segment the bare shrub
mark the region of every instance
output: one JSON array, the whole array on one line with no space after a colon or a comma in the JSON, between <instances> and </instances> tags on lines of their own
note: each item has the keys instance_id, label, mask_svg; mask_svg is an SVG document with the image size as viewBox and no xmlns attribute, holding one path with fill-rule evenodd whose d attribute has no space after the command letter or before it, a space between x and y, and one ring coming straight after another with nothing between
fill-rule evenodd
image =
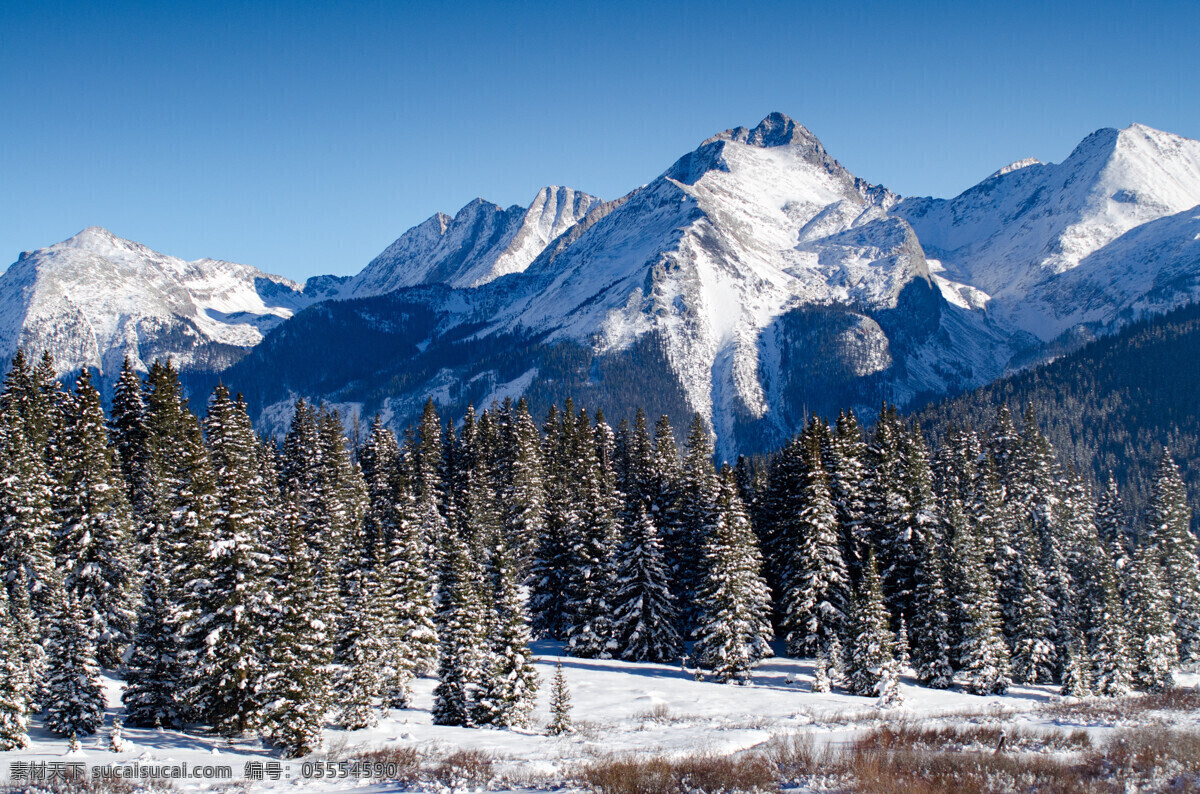
<instances>
[{"instance_id":1,"label":"bare shrub","mask_svg":"<svg viewBox=\"0 0 1200 794\"><path fill-rule=\"evenodd\" d=\"M775 792L779 789L775 771L764 757L756 755L742 757L728 756L698 755L674 760L658 757L615 756L596 760L580 769L577 775L583 783L601 794L734 794L740 792Z\"/></svg>"},{"instance_id":2,"label":"bare shrub","mask_svg":"<svg viewBox=\"0 0 1200 794\"><path fill-rule=\"evenodd\" d=\"M415 746L385 745L375 748L358 751L350 760L361 765L371 772L370 778L380 780L390 780L410 784L420 780L424 756Z\"/></svg>"},{"instance_id":3,"label":"bare shrub","mask_svg":"<svg viewBox=\"0 0 1200 794\"><path fill-rule=\"evenodd\" d=\"M487 786L494 777L494 757L489 753L475 749L459 749L444 757L432 772L434 780L451 788L465 786L474 788Z\"/></svg>"}]
</instances>

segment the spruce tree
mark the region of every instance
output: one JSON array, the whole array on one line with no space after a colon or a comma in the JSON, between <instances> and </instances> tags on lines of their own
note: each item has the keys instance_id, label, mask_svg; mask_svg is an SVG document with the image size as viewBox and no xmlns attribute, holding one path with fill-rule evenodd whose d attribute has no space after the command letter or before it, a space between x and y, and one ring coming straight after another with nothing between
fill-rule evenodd
<instances>
[{"instance_id":1,"label":"spruce tree","mask_svg":"<svg viewBox=\"0 0 1200 794\"><path fill-rule=\"evenodd\" d=\"M974 694L1005 694L1011 682L1011 668L1008 649L1004 640L996 577L987 564L988 543L978 530L964 525L962 533L953 540L958 573L957 612L963 617L956 651L966 690Z\"/></svg>"},{"instance_id":2,"label":"spruce tree","mask_svg":"<svg viewBox=\"0 0 1200 794\"><path fill-rule=\"evenodd\" d=\"M624 539L617 555L619 562L613 605L614 632L621 658L632 661L664 662L677 658L682 650L681 639L675 627L677 615L671 594L663 550L657 531L644 505L640 501L624 510Z\"/></svg>"},{"instance_id":3,"label":"spruce tree","mask_svg":"<svg viewBox=\"0 0 1200 794\"><path fill-rule=\"evenodd\" d=\"M52 486L41 452L31 446L19 416L3 409L0 413L0 576L8 590L9 599L16 597L18 590L24 590L30 598L31 607L38 618L48 622L53 610L50 600L54 563L52 552L52 536L55 529L55 518L52 508Z\"/></svg>"},{"instance_id":4,"label":"spruce tree","mask_svg":"<svg viewBox=\"0 0 1200 794\"><path fill-rule=\"evenodd\" d=\"M68 591L62 594L59 608L49 633L48 646L47 681L48 700L45 704L45 728L58 735L71 737L92 734L103 724L105 704L92 633L77 594Z\"/></svg>"},{"instance_id":5,"label":"spruce tree","mask_svg":"<svg viewBox=\"0 0 1200 794\"><path fill-rule=\"evenodd\" d=\"M1129 657L1129 638L1117 572L1107 548L1100 546L1093 550L1092 561L1086 586L1086 636L1091 665L1091 679L1095 694L1103 696L1121 696L1127 694L1131 686L1132 663Z\"/></svg>"},{"instance_id":6,"label":"spruce tree","mask_svg":"<svg viewBox=\"0 0 1200 794\"><path fill-rule=\"evenodd\" d=\"M1180 657L1185 663L1200 662L1200 563L1198 559L1200 545L1191 529L1191 513L1186 491L1177 466L1165 448L1159 459L1153 488L1148 525L1148 539L1160 564L1162 585L1171 593L1171 613L1174 632L1180 644Z\"/></svg>"},{"instance_id":7,"label":"spruce tree","mask_svg":"<svg viewBox=\"0 0 1200 794\"><path fill-rule=\"evenodd\" d=\"M482 681L475 715L477 723L508 727L521 727L528 724L529 716L535 705L538 680L529 646L530 636L526 606L519 585L517 560L501 539L493 553L490 567L493 584L492 600L494 613L490 635L490 664Z\"/></svg>"},{"instance_id":8,"label":"spruce tree","mask_svg":"<svg viewBox=\"0 0 1200 794\"><path fill-rule=\"evenodd\" d=\"M850 694L862 696L876 695L878 687L886 672L895 664L893 652L893 636L888 625L888 618L883 596L881 580L874 559L873 550L868 547L863 563L862 578L855 589L851 605L847 645L844 650L843 675L846 688Z\"/></svg>"},{"instance_id":9,"label":"spruce tree","mask_svg":"<svg viewBox=\"0 0 1200 794\"><path fill-rule=\"evenodd\" d=\"M260 682L261 692L255 693L262 704L259 722L263 732L285 757L301 757L318 749L322 741L321 732L327 707L328 673L324 660L327 627L317 611L318 602L309 550L303 538L304 524L297 513L287 510L281 517L283 525L277 539L278 562L272 584L278 595L275 631Z\"/></svg>"},{"instance_id":10,"label":"spruce tree","mask_svg":"<svg viewBox=\"0 0 1200 794\"><path fill-rule=\"evenodd\" d=\"M1098 534L1119 573L1123 572L1130 562L1133 540L1121 495L1116 481L1110 471L1107 482L1097 502L1095 520Z\"/></svg>"},{"instance_id":11,"label":"spruce tree","mask_svg":"<svg viewBox=\"0 0 1200 794\"><path fill-rule=\"evenodd\" d=\"M667 558L675 586L676 603L680 605L680 622L685 633L697 625L699 601L698 595L706 562L703 557L705 539L716 520L718 494L721 490L713 464L714 451L708 429L700 414L695 414L689 428L684 457L679 473L676 517L664 539Z\"/></svg>"},{"instance_id":12,"label":"spruce tree","mask_svg":"<svg viewBox=\"0 0 1200 794\"><path fill-rule=\"evenodd\" d=\"M6 751L26 748L28 744L28 716L30 712L30 676L20 638L17 634L6 589L0 587L0 750Z\"/></svg>"},{"instance_id":13,"label":"spruce tree","mask_svg":"<svg viewBox=\"0 0 1200 794\"><path fill-rule=\"evenodd\" d=\"M557 664L555 674L552 685L550 705L551 719L548 729L549 735L563 735L572 731L570 692L567 685L561 664Z\"/></svg>"},{"instance_id":14,"label":"spruce tree","mask_svg":"<svg viewBox=\"0 0 1200 794\"><path fill-rule=\"evenodd\" d=\"M210 542L207 551L207 575L188 630L191 636L203 639L203 645L190 644L188 700L195 712L221 735L233 737L258 728L263 721L263 685L270 666L267 652L275 615L269 586L275 575L271 549L272 538L267 510L269 484L264 482L257 441L242 401L233 401L223 384L215 389L203 427L215 478L216 501Z\"/></svg>"},{"instance_id":15,"label":"spruce tree","mask_svg":"<svg viewBox=\"0 0 1200 794\"><path fill-rule=\"evenodd\" d=\"M147 476L148 426L143 384L130 359L127 355L114 388L108 426L110 442L127 490L128 501L136 513L139 506L139 489Z\"/></svg>"},{"instance_id":16,"label":"spruce tree","mask_svg":"<svg viewBox=\"0 0 1200 794\"><path fill-rule=\"evenodd\" d=\"M1155 549L1146 542L1137 548L1130 571L1130 598L1129 613L1132 638L1134 670L1133 678L1137 687L1149 691L1160 691L1170 688L1174 683L1172 671L1178 664L1178 641L1173 629L1171 615L1172 595L1162 583Z\"/></svg>"},{"instance_id":17,"label":"spruce tree","mask_svg":"<svg viewBox=\"0 0 1200 794\"><path fill-rule=\"evenodd\" d=\"M434 691L433 722L438 725L475 726L478 700L483 679L487 674L490 656L486 638L485 606L481 597L482 576L477 564L471 557L465 543L456 537L446 539L447 549L443 551L439 588L438 622L439 652L438 683Z\"/></svg>"},{"instance_id":18,"label":"spruce tree","mask_svg":"<svg viewBox=\"0 0 1200 794\"><path fill-rule=\"evenodd\" d=\"M698 663L722 682L748 683L753 663L770 654L769 594L761 572L762 558L744 506L741 501L733 471L726 466L718 483L718 494L710 523L702 529L702 576L696 596L700 615L694 650Z\"/></svg>"},{"instance_id":19,"label":"spruce tree","mask_svg":"<svg viewBox=\"0 0 1200 794\"><path fill-rule=\"evenodd\" d=\"M76 597L96 646L99 662L106 667L116 667L120 662L121 653L133 636L133 588L136 582L132 552L132 522L124 485L110 449L99 395L85 370L78 379L75 393L70 403L70 420L67 426L63 451L63 488L57 509L60 525L55 542L59 565L64 572L64 587Z\"/></svg>"},{"instance_id":20,"label":"spruce tree","mask_svg":"<svg viewBox=\"0 0 1200 794\"><path fill-rule=\"evenodd\" d=\"M836 514L831 501L826 473L822 463L818 435L813 431L805 438L802 489L796 499L785 505L786 514L779 521L778 552L784 556L782 583L784 587L781 600L782 626L786 634L788 655L795 657L812 656L834 636L844 633L849 592L849 578L842 555Z\"/></svg>"},{"instance_id":21,"label":"spruce tree","mask_svg":"<svg viewBox=\"0 0 1200 794\"><path fill-rule=\"evenodd\" d=\"M155 538L146 548L142 566L144 572L142 596L131 655L125 669L126 686L121 696L129 724L140 727L157 728L179 728L185 721L185 709L182 701L182 670L178 656L179 640L176 611L168 600L168 587L158 542Z\"/></svg>"}]
</instances>

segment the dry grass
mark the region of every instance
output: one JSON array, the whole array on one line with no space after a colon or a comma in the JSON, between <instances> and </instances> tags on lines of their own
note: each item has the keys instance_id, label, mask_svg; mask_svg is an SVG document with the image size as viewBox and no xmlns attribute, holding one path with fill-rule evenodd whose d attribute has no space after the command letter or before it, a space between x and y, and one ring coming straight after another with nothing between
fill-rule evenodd
<instances>
[{"instance_id":1,"label":"dry grass","mask_svg":"<svg viewBox=\"0 0 1200 794\"><path fill-rule=\"evenodd\" d=\"M1119 725L1135 723L1162 723L1166 721L1161 712L1200 713L1200 691L1192 688L1174 688L1160 693L1137 694L1116 698L1094 698L1071 702L1056 702L1043 707L1041 712L1058 720L1093 725Z\"/></svg>"},{"instance_id":2,"label":"dry grass","mask_svg":"<svg viewBox=\"0 0 1200 794\"><path fill-rule=\"evenodd\" d=\"M597 760L580 768L577 773L578 780L600 794L733 794L737 792L777 792L779 788L775 770L764 757L756 755L744 757L708 755L699 755L680 759L615 756Z\"/></svg>"}]
</instances>

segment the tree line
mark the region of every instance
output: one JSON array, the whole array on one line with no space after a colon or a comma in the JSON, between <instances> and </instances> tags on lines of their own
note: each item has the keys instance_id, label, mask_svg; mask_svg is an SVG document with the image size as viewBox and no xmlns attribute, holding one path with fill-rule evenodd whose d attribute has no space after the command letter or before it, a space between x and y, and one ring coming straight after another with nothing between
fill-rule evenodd
<instances>
[{"instance_id":1,"label":"tree line","mask_svg":"<svg viewBox=\"0 0 1200 794\"><path fill-rule=\"evenodd\" d=\"M47 356L34 366L18 351L0 397L0 671L0 745L22 746L32 713L63 737L92 734L104 721L101 667L123 675L126 722L137 726L202 727L223 736L258 734L292 757L316 750L326 719L351 730L375 724L384 709L409 705L414 677L436 675L434 721L446 725L513 727L527 724L538 688L530 637L559 640L573 656L664 662L682 659L716 681L743 683L778 638L791 656L817 657L815 689L832 686L894 702L904 664L926 685L1001 694L1011 682L1057 683L1071 695L1169 687L1173 667L1200 660L1200 573L1185 488L1165 449L1147 515L1137 532L1114 482L1094 497L1081 477L1058 463L1031 410L1019 427L1002 407L985 433L952 427L932 452L918 429L885 405L868 433L849 412L830 424L816 418L774 455L715 467L711 434L697 415L681 449L665 416L652 427L642 412L615 428L570 401L550 409L540 427L520 400L447 422L428 401L420 422L397 437L380 417L350 443L337 413L299 400L283 443L255 435L243 401L217 385L202 419L190 412L173 366L156 362L143 379L126 362L107 417L87 371L66 392Z\"/></svg>"}]
</instances>

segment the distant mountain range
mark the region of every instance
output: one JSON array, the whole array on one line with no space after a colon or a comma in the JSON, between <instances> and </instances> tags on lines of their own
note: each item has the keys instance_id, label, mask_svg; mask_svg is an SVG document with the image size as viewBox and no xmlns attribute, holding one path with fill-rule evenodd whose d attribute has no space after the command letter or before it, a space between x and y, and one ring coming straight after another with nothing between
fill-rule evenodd
<instances>
[{"instance_id":1,"label":"distant mountain range","mask_svg":"<svg viewBox=\"0 0 1200 794\"><path fill-rule=\"evenodd\" d=\"M605 408L613 422L639 405L683 423L695 411L710 419L723 455L777 445L811 412L828 413L849 405L870 414L882 399L909 405L990 382L1010 369L1060 353L1143 315L1191 302L1200 291L1200 142L1139 126L1095 132L1059 165L1019 160L954 199L904 198L848 173L808 130L780 113L751 128L730 129L707 140L640 189L608 203L571 188L546 187L526 209L473 201L452 217L439 213L407 232L354 277L315 277L302 286L244 265L208 260L183 263L93 227L62 243L23 256L0 277L0 352L50 349L65 372L88 365L110 380L127 354L141 365L170 354L202 390L216 375L246 392L264 430L279 430L299 395L407 423L429 394L455 414L467 405L526 393L537 410L566 396Z\"/></svg>"}]
</instances>

